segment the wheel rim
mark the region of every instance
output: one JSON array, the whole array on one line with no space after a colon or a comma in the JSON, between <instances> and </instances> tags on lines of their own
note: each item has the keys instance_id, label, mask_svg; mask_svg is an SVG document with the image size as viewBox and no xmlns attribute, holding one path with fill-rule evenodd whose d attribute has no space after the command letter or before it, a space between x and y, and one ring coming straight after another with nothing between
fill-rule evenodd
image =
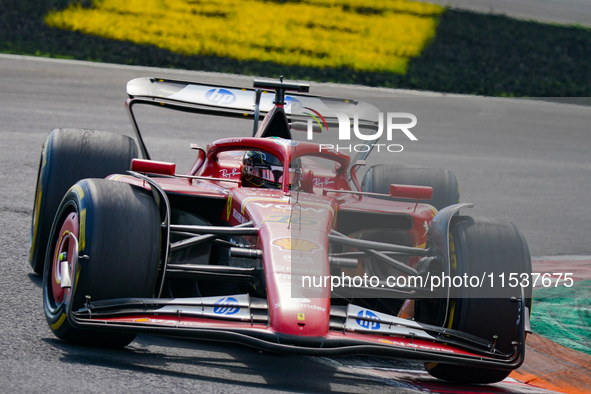
<instances>
[{"instance_id":1,"label":"wheel rim","mask_svg":"<svg viewBox=\"0 0 591 394\"><path fill-rule=\"evenodd\" d=\"M52 257L52 261L50 277L51 287L51 294L53 298L54 307L57 308L70 298L71 291L70 287L62 288L62 280L65 274L62 270L62 261L67 261L67 266L71 277L74 259L78 256L77 243L79 230L77 213L73 212L68 214L61 227L55 250Z\"/></svg>"}]
</instances>

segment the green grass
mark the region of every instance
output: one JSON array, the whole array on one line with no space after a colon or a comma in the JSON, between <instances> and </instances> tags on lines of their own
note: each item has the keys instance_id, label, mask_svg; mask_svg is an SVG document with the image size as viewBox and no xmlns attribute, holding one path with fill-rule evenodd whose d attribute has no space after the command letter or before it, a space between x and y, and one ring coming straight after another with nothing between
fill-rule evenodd
<instances>
[{"instance_id":1,"label":"green grass","mask_svg":"<svg viewBox=\"0 0 591 394\"><path fill-rule=\"evenodd\" d=\"M568 288L564 287L535 289L532 310L531 325L534 332L549 338L560 344L591 355L591 298L591 281L580 281L575 283L574 288Z\"/></svg>"},{"instance_id":2,"label":"green grass","mask_svg":"<svg viewBox=\"0 0 591 394\"><path fill-rule=\"evenodd\" d=\"M406 76L387 73L357 72L346 68L311 68L295 66L282 66L267 62L241 61L213 56L185 56L153 47L105 39L47 27L42 19L51 9L64 9L69 0L0 0L0 51L6 53L27 54L135 65L235 73L272 77L283 75L291 79L300 79L447 92L499 96L568 97L591 97L591 29L578 26L562 26L517 20L502 16L485 15L464 11L448 10L441 18L436 37L420 57L411 60Z\"/></svg>"}]
</instances>

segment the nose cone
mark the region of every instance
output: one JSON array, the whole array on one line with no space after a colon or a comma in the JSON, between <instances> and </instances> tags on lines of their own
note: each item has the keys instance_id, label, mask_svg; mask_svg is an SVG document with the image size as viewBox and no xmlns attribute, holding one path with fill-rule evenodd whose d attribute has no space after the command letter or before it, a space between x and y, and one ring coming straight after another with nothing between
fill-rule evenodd
<instances>
[{"instance_id":1,"label":"nose cone","mask_svg":"<svg viewBox=\"0 0 591 394\"><path fill-rule=\"evenodd\" d=\"M268 232L272 241L263 247L265 259L267 290L269 305L270 325L275 331L290 335L313 336L317 337L327 335L329 327L330 295L330 281L325 283L329 286L324 286L322 278L328 278L330 274L327 249L328 241L326 233L319 231L307 231L305 235L296 235L289 233L285 236L272 238L277 229L270 226L260 230Z\"/></svg>"},{"instance_id":2,"label":"nose cone","mask_svg":"<svg viewBox=\"0 0 591 394\"><path fill-rule=\"evenodd\" d=\"M240 201L240 209L260 228L258 247L262 250L271 328L277 332L288 335L321 337L327 335L329 328L330 298L330 271L328 255L328 234L332 226L336 204L331 198L301 193L296 200L284 195L276 197L268 191L241 195L246 192L242 189L235 199Z\"/></svg>"}]
</instances>

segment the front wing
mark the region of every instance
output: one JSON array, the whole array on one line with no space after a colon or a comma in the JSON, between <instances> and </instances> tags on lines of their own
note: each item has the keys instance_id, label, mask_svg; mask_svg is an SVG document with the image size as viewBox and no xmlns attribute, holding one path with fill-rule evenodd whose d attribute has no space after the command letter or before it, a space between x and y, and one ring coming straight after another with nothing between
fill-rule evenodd
<instances>
[{"instance_id":1,"label":"front wing","mask_svg":"<svg viewBox=\"0 0 591 394\"><path fill-rule=\"evenodd\" d=\"M73 326L84 329L152 334L238 343L269 352L323 356L363 355L412 359L427 362L438 362L510 370L518 368L524 360L525 326L527 308L521 308L521 317L516 328L519 334L512 353L507 354L497 351L493 343L455 330L445 329L371 311L351 304L346 307L333 306L330 311L330 331L323 337L311 337L287 335L276 332L268 326L267 302L263 299L252 298L245 295L168 299L122 299L93 302L89 300L81 310L68 312L68 319Z\"/></svg>"}]
</instances>

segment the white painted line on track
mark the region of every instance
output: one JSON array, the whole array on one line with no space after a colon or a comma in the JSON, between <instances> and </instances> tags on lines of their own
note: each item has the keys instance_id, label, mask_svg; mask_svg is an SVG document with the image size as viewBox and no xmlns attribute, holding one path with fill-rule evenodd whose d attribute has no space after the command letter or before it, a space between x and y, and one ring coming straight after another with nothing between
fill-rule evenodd
<instances>
[{"instance_id":1,"label":"white painted line on track","mask_svg":"<svg viewBox=\"0 0 591 394\"><path fill-rule=\"evenodd\" d=\"M591 255L560 255L556 256L542 256L532 257L532 262L537 261L587 261L591 263Z\"/></svg>"}]
</instances>

